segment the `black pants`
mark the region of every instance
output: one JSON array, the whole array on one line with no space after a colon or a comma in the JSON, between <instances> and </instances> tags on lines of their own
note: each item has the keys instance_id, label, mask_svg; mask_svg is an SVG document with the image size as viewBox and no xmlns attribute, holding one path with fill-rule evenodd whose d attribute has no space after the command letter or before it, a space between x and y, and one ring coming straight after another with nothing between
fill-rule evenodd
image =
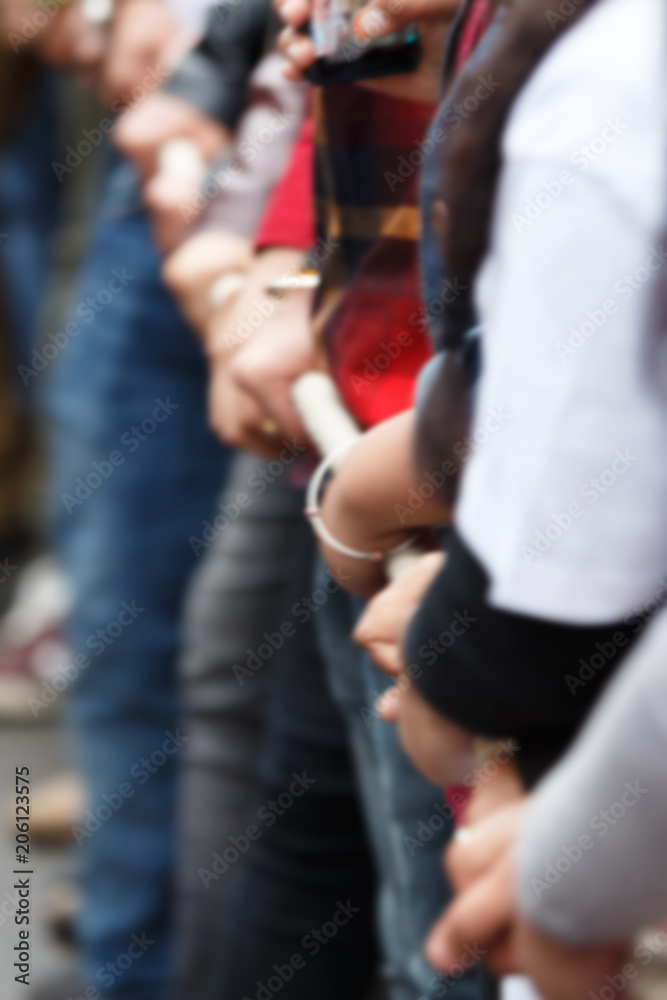
<instances>
[{"instance_id":1,"label":"black pants","mask_svg":"<svg viewBox=\"0 0 667 1000\"><path fill-rule=\"evenodd\" d=\"M300 599L310 594L313 548L306 525L302 544L294 554L300 565L297 588L283 619L295 628L273 660L268 729L260 760L260 795L248 818L248 847L236 863L233 896L221 942L221 976L216 1000L269 1000L278 994L282 1000L362 1000L366 997L377 966L374 926L374 869L360 813L345 727L328 692L314 634L314 623Z\"/></svg>"}]
</instances>

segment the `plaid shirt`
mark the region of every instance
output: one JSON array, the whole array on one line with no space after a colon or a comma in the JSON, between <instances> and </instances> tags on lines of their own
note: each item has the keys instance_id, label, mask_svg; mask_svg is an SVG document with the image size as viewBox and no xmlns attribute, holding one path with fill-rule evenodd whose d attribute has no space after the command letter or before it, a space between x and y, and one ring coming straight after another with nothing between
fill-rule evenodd
<instances>
[{"instance_id":1,"label":"plaid shirt","mask_svg":"<svg viewBox=\"0 0 667 1000\"><path fill-rule=\"evenodd\" d=\"M323 280L314 325L327 353L329 369L348 407L365 428L412 407L415 377L432 352L428 335L420 316L421 299L418 254L420 227L417 199L419 168L425 157L420 147L436 108L431 104L397 99L352 84L321 88L315 93L316 145L316 214L323 255Z\"/></svg>"}]
</instances>

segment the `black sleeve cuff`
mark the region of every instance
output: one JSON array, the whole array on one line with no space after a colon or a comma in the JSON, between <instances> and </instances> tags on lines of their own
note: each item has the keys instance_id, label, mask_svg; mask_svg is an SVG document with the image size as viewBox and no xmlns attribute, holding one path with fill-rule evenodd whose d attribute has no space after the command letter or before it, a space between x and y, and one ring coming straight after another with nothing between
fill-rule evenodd
<instances>
[{"instance_id":1,"label":"black sleeve cuff","mask_svg":"<svg viewBox=\"0 0 667 1000\"><path fill-rule=\"evenodd\" d=\"M219 121L231 130L235 128L244 108L247 90L247 83L239 82L230 86L230 82L222 68L215 60L197 49L193 49L184 59L166 83L164 91L185 100L210 117Z\"/></svg>"},{"instance_id":2,"label":"black sleeve cuff","mask_svg":"<svg viewBox=\"0 0 667 1000\"><path fill-rule=\"evenodd\" d=\"M489 576L455 529L449 538L447 563L433 584L411 624L407 640L407 662L413 665L416 687L433 706L465 730L490 738L514 737L521 746L519 765L527 784L532 785L555 762L579 728L593 703L635 640L630 627L625 622L583 627L555 623L495 609L487 603ZM611 638L621 631L626 639L621 648ZM597 644L612 655L605 659Z\"/></svg>"}]
</instances>

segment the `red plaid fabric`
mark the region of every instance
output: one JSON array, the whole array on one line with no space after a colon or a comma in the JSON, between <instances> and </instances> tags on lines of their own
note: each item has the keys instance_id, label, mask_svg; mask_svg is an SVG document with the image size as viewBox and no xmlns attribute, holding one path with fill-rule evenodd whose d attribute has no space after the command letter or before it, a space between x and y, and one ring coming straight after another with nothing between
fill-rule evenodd
<instances>
[{"instance_id":1,"label":"red plaid fabric","mask_svg":"<svg viewBox=\"0 0 667 1000\"><path fill-rule=\"evenodd\" d=\"M315 98L316 138L316 209L319 233L327 257L323 262L323 282L315 324L327 351L329 368L348 407L366 428L412 406L415 377L432 352L425 326L420 321L421 294L418 261L419 217L417 202L419 169L425 155L421 147L435 109L433 105L394 98L352 84L319 89Z\"/></svg>"}]
</instances>

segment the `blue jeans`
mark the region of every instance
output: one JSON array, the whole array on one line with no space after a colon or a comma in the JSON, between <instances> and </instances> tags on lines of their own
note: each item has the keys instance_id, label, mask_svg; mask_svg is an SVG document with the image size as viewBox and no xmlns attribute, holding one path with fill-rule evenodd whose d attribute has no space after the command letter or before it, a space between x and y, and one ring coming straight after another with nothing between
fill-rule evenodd
<instances>
[{"instance_id":1,"label":"blue jeans","mask_svg":"<svg viewBox=\"0 0 667 1000\"><path fill-rule=\"evenodd\" d=\"M458 981L439 976L425 961L422 948L428 931L449 900L451 894L442 872L442 853L453 831L441 790L427 781L415 770L399 743L396 727L383 722L374 711L375 700L391 682L349 638L361 611L361 602L340 591L331 595L317 617L321 648L326 659L329 681L335 699L347 722L365 816L379 871L378 928L384 963L383 969L389 1000L428 1000L449 995L456 1000L479 1000L478 973L471 972Z\"/></svg>"},{"instance_id":2,"label":"blue jeans","mask_svg":"<svg viewBox=\"0 0 667 1000\"><path fill-rule=\"evenodd\" d=\"M208 430L205 411L206 370L200 350L161 283L147 219L139 204L136 180L129 165L112 156L106 174L103 199L71 313L76 329L55 361L50 394L54 546L75 591L69 633L76 655L66 696L75 760L86 784L88 813L74 836L80 846L84 903L78 929L84 952L85 978L106 995L131 1000L157 1000L164 995L170 973L169 917L174 860L175 780L182 744L175 664L180 643L179 608L196 557L189 536L201 537L203 522L212 515L229 456Z\"/></svg>"}]
</instances>

